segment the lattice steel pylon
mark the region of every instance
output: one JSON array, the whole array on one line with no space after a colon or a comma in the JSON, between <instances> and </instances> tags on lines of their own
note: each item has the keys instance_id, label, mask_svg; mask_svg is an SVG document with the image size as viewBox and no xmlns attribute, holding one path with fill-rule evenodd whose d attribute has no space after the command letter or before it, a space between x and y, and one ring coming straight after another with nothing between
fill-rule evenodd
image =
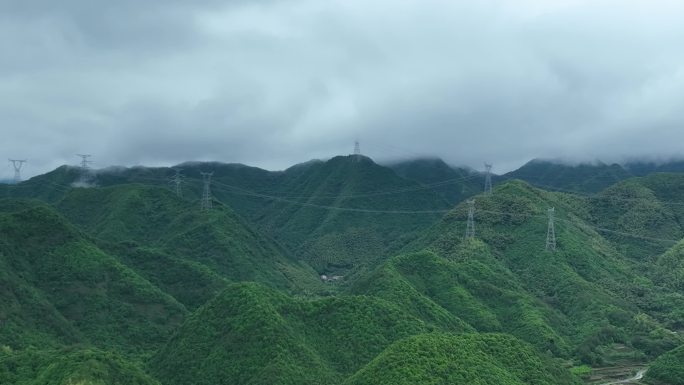
<instances>
[{"instance_id":1,"label":"lattice steel pylon","mask_svg":"<svg viewBox=\"0 0 684 385\"><path fill-rule=\"evenodd\" d=\"M27 161L26 159L21 160L15 159L8 159L8 160L12 165L14 169L14 182L18 184L21 180L21 170L23 166Z\"/></svg>"},{"instance_id":2,"label":"lattice steel pylon","mask_svg":"<svg viewBox=\"0 0 684 385\"><path fill-rule=\"evenodd\" d=\"M77 156L81 157L80 170L81 175L80 176L80 182L85 183L87 183L90 176L89 169L90 171L90 165L94 162L88 159L93 155L87 154L77 154Z\"/></svg>"},{"instance_id":3,"label":"lattice steel pylon","mask_svg":"<svg viewBox=\"0 0 684 385\"><path fill-rule=\"evenodd\" d=\"M469 200L467 201L468 207L468 213L466 229L465 236L466 239L474 238L475 236L475 226L474 222L475 200Z\"/></svg>"},{"instance_id":4,"label":"lattice steel pylon","mask_svg":"<svg viewBox=\"0 0 684 385\"><path fill-rule=\"evenodd\" d=\"M208 210L212 208L212 202L210 188L211 178L213 174L213 170L212 172L200 172L203 178L203 182L204 186L203 193L201 201L201 210Z\"/></svg>"},{"instance_id":5,"label":"lattice steel pylon","mask_svg":"<svg viewBox=\"0 0 684 385\"><path fill-rule=\"evenodd\" d=\"M182 169L174 168L175 174L172 178L171 176L170 182L174 185L175 192L178 197L182 198L183 194L182 193L182 182L184 177L181 173Z\"/></svg>"},{"instance_id":6,"label":"lattice steel pylon","mask_svg":"<svg viewBox=\"0 0 684 385\"><path fill-rule=\"evenodd\" d=\"M555 214L555 208L554 207L547 209L548 221L547 233L546 244L546 250L553 252L556 250L556 245L555 228L554 224Z\"/></svg>"},{"instance_id":7,"label":"lattice steel pylon","mask_svg":"<svg viewBox=\"0 0 684 385\"><path fill-rule=\"evenodd\" d=\"M484 192L487 196L492 194L492 184L491 173L492 165L487 163L485 163L485 175Z\"/></svg>"}]
</instances>

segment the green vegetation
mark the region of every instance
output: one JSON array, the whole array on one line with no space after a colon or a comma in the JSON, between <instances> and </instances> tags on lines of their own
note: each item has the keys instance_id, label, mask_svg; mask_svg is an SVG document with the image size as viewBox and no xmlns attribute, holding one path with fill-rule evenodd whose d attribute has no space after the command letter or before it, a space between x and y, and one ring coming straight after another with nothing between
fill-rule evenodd
<instances>
[{"instance_id":1,"label":"green vegetation","mask_svg":"<svg viewBox=\"0 0 684 385\"><path fill-rule=\"evenodd\" d=\"M0 383L34 384L330 384L334 385L471 383L488 384L573 384L592 366L645 363L659 356L649 377L656 384L678 368L679 350L664 354L684 343L678 332L684 325L684 174L654 174L627 179L631 173L616 165L564 166L535 162L518 171L530 182L595 193L583 195L544 191L517 179L497 184L493 196L476 195L476 239L463 239L467 206L457 202L481 190L480 174L451 168L439 160L410 161L386 168L365 157L336 157L328 161L311 161L277 173L241 165L212 163L184 164L184 197L178 197L166 186L172 170L165 168L114 169L92 173L89 187L71 187L80 179L79 170L66 166L18 185L0 186L0 283ZM199 171L213 170L214 209L200 212L197 200L201 191ZM547 208L555 207L558 250L545 251Z\"/></svg>"},{"instance_id":2,"label":"green vegetation","mask_svg":"<svg viewBox=\"0 0 684 385\"><path fill-rule=\"evenodd\" d=\"M651 364L646 374L645 379L649 384L660 385L680 385L684 384L684 345L661 356Z\"/></svg>"},{"instance_id":3,"label":"green vegetation","mask_svg":"<svg viewBox=\"0 0 684 385\"><path fill-rule=\"evenodd\" d=\"M449 202L453 204L460 202L469 197L477 194L481 192L484 184L484 176L473 170L462 168L455 168L448 165L442 160L438 158L424 158L404 161L389 165L397 174L405 178L416 181L424 185L431 187L431 190L436 192Z\"/></svg>"},{"instance_id":4,"label":"green vegetation","mask_svg":"<svg viewBox=\"0 0 684 385\"><path fill-rule=\"evenodd\" d=\"M590 217L591 206L587 200L560 193L543 192L517 180L498 186L494 195L477 199L476 220L479 240L463 241L463 233L466 207L460 205L426 233L425 237L408 248L418 250L427 248L434 253L409 256L391 263L393 267L407 265L399 272L413 287L453 314L481 331L505 331L531 343L543 351L549 350L560 357L566 354L591 364L602 364L609 345L615 342L626 343L653 357L676 346L681 341L665 328L674 326L664 321L678 308L678 302L669 300L674 294L644 276L638 265L623 256L588 223L581 219ZM554 253L544 251L547 207L556 207L559 249Z\"/></svg>"},{"instance_id":5,"label":"green vegetation","mask_svg":"<svg viewBox=\"0 0 684 385\"><path fill-rule=\"evenodd\" d=\"M561 356L568 355L568 342L550 324L563 326L559 315L527 293L512 274L485 253L477 258L471 258L460 260L449 260L442 258L431 252L423 252L402 256L394 259L384 268L378 272L378 278L371 276L368 282L363 282L355 289L360 292L367 291L376 296L400 301L400 297L411 298L411 292L416 293L423 298L423 302L412 300L427 309L426 303L444 311L482 332L500 332L505 331L536 345L542 351L551 351ZM393 279L401 281L389 284L380 278L390 271L395 272ZM407 305L409 311L420 314L422 309ZM403 288L408 294L394 292L398 288ZM483 263L483 259L491 259L489 264ZM432 310L436 315L440 312Z\"/></svg>"},{"instance_id":6,"label":"green vegetation","mask_svg":"<svg viewBox=\"0 0 684 385\"><path fill-rule=\"evenodd\" d=\"M439 212L416 215L386 213L382 211L427 211L448 209L449 203L435 192L424 188L420 184L400 177L390 169L378 165L368 158L339 157L323 162L309 163L285 171L275 189L264 195L280 197L284 199L251 198L253 204L262 203L255 211L241 209L250 206L237 204L246 198L226 187L223 177L217 177L216 197L228 203L242 215L253 220L260 229L304 260L320 273L347 275L362 273L393 254L404 245L418 236L420 232L440 217Z\"/></svg>"},{"instance_id":7,"label":"green vegetation","mask_svg":"<svg viewBox=\"0 0 684 385\"><path fill-rule=\"evenodd\" d=\"M193 204L177 197L166 189L134 184L92 189L76 189L67 194L57 204L57 208L82 229L96 238L100 246L118 257L145 277L172 295L190 309L196 308L213 297L231 281L256 281L293 292L300 292L307 289L317 292L323 290L317 274L309 267L289 257L285 250L246 223L227 207L218 205L210 212L202 212ZM157 269L161 264L167 267L163 270Z\"/></svg>"},{"instance_id":8,"label":"green vegetation","mask_svg":"<svg viewBox=\"0 0 684 385\"><path fill-rule=\"evenodd\" d=\"M577 366L570 368L570 372L573 374L582 378L586 377L590 375L592 371L591 367L587 365L579 365L581 366Z\"/></svg>"},{"instance_id":9,"label":"green vegetation","mask_svg":"<svg viewBox=\"0 0 684 385\"><path fill-rule=\"evenodd\" d=\"M398 307L388 302L370 297L343 297L312 300L291 298L265 287L254 284L237 284L231 286L192 315L165 347L151 361L152 372L165 384L214 384L218 383L245 384L335 384L364 365L395 340L434 329L421 320L406 314Z\"/></svg>"},{"instance_id":10,"label":"green vegetation","mask_svg":"<svg viewBox=\"0 0 684 385\"><path fill-rule=\"evenodd\" d=\"M521 385L530 384L545 385L579 384L579 382L557 364L542 356L530 346L510 336L499 334L476 334L462 335L428 334L413 337L397 342L383 352L369 364L344 383L348 385L414 385L443 384Z\"/></svg>"},{"instance_id":11,"label":"green vegetation","mask_svg":"<svg viewBox=\"0 0 684 385\"><path fill-rule=\"evenodd\" d=\"M520 179L542 188L565 190L580 192L598 192L611 185L632 176L625 168L617 164L610 165L600 162L571 165L560 162L536 159L529 162L518 169L503 176L508 179Z\"/></svg>"},{"instance_id":12,"label":"green vegetation","mask_svg":"<svg viewBox=\"0 0 684 385\"><path fill-rule=\"evenodd\" d=\"M1 342L14 348L34 345L46 334L56 341L67 342L90 341L98 346L119 348L133 351L153 349L166 340L174 328L184 319L185 307L93 244L51 208L33 201L1 201L0 206L0 263L5 267L1 277L9 289L0 292L1 301L9 305L0 313L3 326L0 330ZM32 329L39 333L32 337Z\"/></svg>"},{"instance_id":13,"label":"green vegetation","mask_svg":"<svg viewBox=\"0 0 684 385\"><path fill-rule=\"evenodd\" d=\"M110 352L105 352L95 349L77 349L73 348L47 351L28 350L15 352L6 347L0 349L0 383L18 385L160 385L159 382L150 377L138 366L116 353Z\"/></svg>"}]
</instances>

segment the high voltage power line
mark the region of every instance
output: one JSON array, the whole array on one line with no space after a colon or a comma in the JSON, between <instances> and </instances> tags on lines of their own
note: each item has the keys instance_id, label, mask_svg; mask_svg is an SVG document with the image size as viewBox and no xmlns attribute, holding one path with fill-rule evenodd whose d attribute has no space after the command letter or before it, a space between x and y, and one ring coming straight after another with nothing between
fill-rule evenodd
<instances>
[{"instance_id":1,"label":"high voltage power line","mask_svg":"<svg viewBox=\"0 0 684 385\"><path fill-rule=\"evenodd\" d=\"M389 190L385 190L366 193L352 194L328 194L306 195L272 195L267 192L257 192L218 182L212 180L213 184L221 185L231 189L241 190L246 195L250 195L281 200L287 200L291 203L295 203L289 199L348 198L357 198L397 194L430 189L470 179L479 178L479 174L467 177L461 178L455 178L443 181L411 187ZM530 183L531 186L543 189L553 189L557 192L562 192L576 195L582 198L593 199L600 199L618 201L627 201L631 202L648 201L646 198L629 198L595 194ZM35 187L31 184L19 184L15 185L5 185L6 188L30 188ZM658 199L657 202L668 205L679 205L684 206L684 202L678 202L662 200ZM166 179L154 178L135 177L135 180L162 181L167 181ZM429 212L446 212L441 210L429 210ZM73 186L59 185L64 188L71 188ZM553 191L544 191L547 192L555 192ZM188 178L192 179L198 180L194 178ZM54 182L47 182L54 184Z\"/></svg>"},{"instance_id":2,"label":"high voltage power line","mask_svg":"<svg viewBox=\"0 0 684 385\"><path fill-rule=\"evenodd\" d=\"M269 199L284 201L292 204L323 209L342 211L348 211L372 213L403 214L412 214L445 213L453 212L455 209L409 211L399 210L375 210L329 206L313 204L302 202L283 200L277 197L273 197L260 194L247 194L243 192L238 195L249 195ZM647 240L676 243L680 240L668 239L644 236L590 225L583 223L567 219L557 218L554 215L553 220L569 223L577 226L591 228L603 232L608 232L620 235ZM476 211L483 213L499 215L533 217L548 219L548 215L528 213L523 213L505 212L482 209ZM218 189L232 193L236 193L233 191L229 191L220 188ZM474 235L474 222L472 234ZM216 182L217 185L223 185L223 184ZM555 237L555 227L554 229L554 239ZM470 208L468 212L470 215Z\"/></svg>"},{"instance_id":3,"label":"high voltage power line","mask_svg":"<svg viewBox=\"0 0 684 385\"><path fill-rule=\"evenodd\" d=\"M265 193L248 190L243 188L212 180L212 184L221 186L233 190L237 190L240 192L230 191L234 194L273 199L295 204L303 203L291 199L331 198L345 198L364 197L394 194L432 188L432 186L439 186L459 180L467 179L469 178L455 178L448 180L404 189L386 190L361 194L299 195L273 195ZM642 198L626 198L603 196L570 190L559 191L573 193L584 198L602 199L632 201L646 201ZM451 211L450 209L444 209L441 210L405 211L397 210L372 210L376 212L401 213L445 213ZM137 177L135 179L161 182L166 179ZM684 202L677 202L658 200L661 203L671 205L684 205ZM340 210L344 210L347 208L312 204L306 203L310 206L316 206L332 208ZM28 185L6 185L10 188L27 187L33 187ZM531 185L535 187L542 188L549 186L535 185ZM197 181L202 181L195 178L186 178ZM71 186L60 185L65 188L71 188ZM351 208L348 210L357 211L358 209Z\"/></svg>"},{"instance_id":4,"label":"high voltage power line","mask_svg":"<svg viewBox=\"0 0 684 385\"><path fill-rule=\"evenodd\" d=\"M255 192L220 182L212 181L213 185L218 186L217 189L232 194L248 196L278 201L290 204L319 209L366 213L389 214L444 214L455 211L453 209L415 210L387 210L355 208L324 205L302 202L281 197ZM592 229L601 232L605 232L628 237L660 242L676 243L680 240L651 237L614 230L605 228L567 219L558 218L554 216L554 220L571 224L578 227ZM502 212L483 209L477 209L479 213L513 216L533 217L549 219L548 215L529 213ZM49 181L46 184L61 192L65 193L74 187ZM8 185L5 187L14 188L26 188L35 187L34 185L22 184L20 185ZM399 189L394 191L386 191L371 194L380 195L388 193L398 193L403 192ZM157 178L138 178L136 179L156 181L159 182L165 180ZM684 205L684 202L672 202L658 201L663 203ZM203 205L207 202L207 194L203 193L202 201ZM643 200L636 198L627 198L627 200ZM209 194L209 203L212 199ZM193 178L187 178L189 179L198 180ZM436 182L436 184L441 183L445 182ZM339 195L341 198L345 195ZM402 191L409 191L405 189Z\"/></svg>"},{"instance_id":5,"label":"high voltage power line","mask_svg":"<svg viewBox=\"0 0 684 385\"><path fill-rule=\"evenodd\" d=\"M446 213L453 212L455 209L410 211L406 210L378 210L349 208L311 204L306 202L286 201L285 202L297 205L322 209L370 213L397 214L417 214L440 213ZM580 222L567 219L558 218L554 216L552 221L559 221L571 224L580 227L590 228L602 232L607 232L628 237L661 242L677 243L681 240L668 239L644 236L590 225ZM491 214L506 216L515 216L532 217L548 219L548 215L525 213L504 212L482 209L478 209L477 212ZM466 238L474 237L474 221L471 230L466 232ZM260 194L252 195L267 199L283 200L276 197L271 197ZM470 222L470 207L469 205L468 216L468 222ZM555 244L555 226L554 229L554 237L553 241ZM473 207L473 220L475 211ZM219 188L219 190L227 191L227 190ZM235 192L228 191L230 194ZM247 195L241 193L238 195Z\"/></svg>"},{"instance_id":6,"label":"high voltage power line","mask_svg":"<svg viewBox=\"0 0 684 385\"><path fill-rule=\"evenodd\" d=\"M598 200L603 200L624 201L628 202L643 201L649 201L645 198L637 198L619 197L607 195L603 195L599 193L589 193L581 191L565 189L556 187L543 185L534 183L526 182L532 186L539 188L543 190L555 190L547 192L559 192L576 195L584 198ZM658 199L658 202L669 205L683 205L684 207L684 202L677 202L662 200ZM657 199L657 195L655 198Z\"/></svg>"}]
</instances>

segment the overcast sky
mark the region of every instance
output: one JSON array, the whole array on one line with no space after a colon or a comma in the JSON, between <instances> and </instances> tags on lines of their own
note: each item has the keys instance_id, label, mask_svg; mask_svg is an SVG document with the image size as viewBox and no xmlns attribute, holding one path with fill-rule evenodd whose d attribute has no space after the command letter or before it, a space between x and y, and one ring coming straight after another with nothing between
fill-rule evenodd
<instances>
[{"instance_id":1,"label":"overcast sky","mask_svg":"<svg viewBox=\"0 0 684 385\"><path fill-rule=\"evenodd\" d=\"M96 168L111 165L169 165L191 160L238 162L279 170L298 162L352 152L354 139L359 138L362 152L378 160L434 155L453 163L481 168L482 161L494 162L495 171L505 172L535 157L615 161L630 157L680 157L684 148L684 1L480 0L223 0L0 0L0 154L5 158L29 158L24 177L44 172L62 164L77 164L77 153L93 154ZM0 176L12 174L8 166Z\"/></svg>"}]
</instances>

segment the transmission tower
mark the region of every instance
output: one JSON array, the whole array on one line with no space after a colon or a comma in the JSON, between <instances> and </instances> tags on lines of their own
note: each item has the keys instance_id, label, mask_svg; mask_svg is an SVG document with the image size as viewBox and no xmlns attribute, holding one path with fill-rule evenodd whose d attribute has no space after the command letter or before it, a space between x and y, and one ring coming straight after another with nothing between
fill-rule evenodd
<instances>
[{"instance_id":1,"label":"transmission tower","mask_svg":"<svg viewBox=\"0 0 684 385\"><path fill-rule=\"evenodd\" d=\"M81 173L81 179L80 181L85 184L88 180L89 176L90 165L94 162L88 159L93 155L85 154L77 154L77 156L81 157L80 169Z\"/></svg>"},{"instance_id":2,"label":"transmission tower","mask_svg":"<svg viewBox=\"0 0 684 385\"><path fill-rule=\"evenodd\" d=\"M88 159L93 155L85 154L78 154L76 155L82 158L80 165L81 168L83 172L85 172L91 167L89 167L91 163L94 163Z\"/></svg>"},{"instance_id":3,"label":"transmission tower","mask_svg":"<svg viewBox=\"0 0 684 385\"><path fill-rule=\"evenodd\" d=\"M555 251L556 249L555 227L554 224L555 208L549 208L547 212L548 214L548 223L546 243L546 251Z\"/></svg>"},{"instance_id":4,"label":"transmission tower","mask_svg":"<svg viewBox=\"0 0 684 385\"><path fill-rule=\"evenodd\" d=\"M174 184L175 190L176 195L181 198L182 198L182 184L184 176L181 173L182 169L175 168L174 171L175 171L175 175L171 178L170 183Z\"/></svg>"},{"instance_id":5,"label":"transmission tower","mask_svg":"<svg viewBox=\"0 0 684 385\"><path fill-rule=\"evenodd\" d=\"M212 202L210 190L211 176L213 175L213 171L211 172L200 172L203 178L204 186L202 198L201 203L201 210L208 210L212 208Z\"/></svg>"},{"instance_id":6,"label":"transmission tower","mask_svg":"<svg viewBox=\"0 0 684 385\"><path fill-rule=\"evenodd\" d=\"M354 155L356 159L357 162L360 161L361 157L360 144L358 140L355 141L354 151Z\"/></svg>"},{"instance_id":7,"label":"transmission tower","mask_svg":"<svg viewBox=\"0 0 684 385\"><path fill-rule=\"evenodd\" d=\"M14 169L14 182L18 184L21 180L21 170L23 166L23 164L27 162L27 160L8 159L9 161L12 165Z\"/></svg>"},{"instance_id":8,"label":"transmission tower","mask_svg":"<svg viewBox=\"0 0 684 385\"><path fill-rule=\"evenodd\" d=\"M475 226L474 222L475 200L468 200L467 202L468 206L468 210L467 225L465 235L466 240L467 239L476 237L475 236Z\"/></svg>"},{"instance_id":9,"label":"transmission tower","mask_svg":"<svg viewBox=\"0 0 684 385\"><path fill-rule=\"evenodd\" d=\"M492 186L491 173L492 165L487 163L485 163L485 177L484 192L487 196L492 194Z\"/></svg>"}]
</instances>

